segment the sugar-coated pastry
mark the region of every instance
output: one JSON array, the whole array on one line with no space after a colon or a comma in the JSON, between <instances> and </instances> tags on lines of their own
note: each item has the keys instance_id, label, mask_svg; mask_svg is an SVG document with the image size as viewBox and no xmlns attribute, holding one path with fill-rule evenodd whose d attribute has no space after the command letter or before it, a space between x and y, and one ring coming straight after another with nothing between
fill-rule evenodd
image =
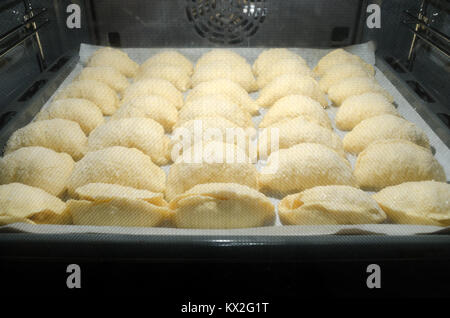
<instances>
[{"instance_id":1,"label":"sugar-coated pastry","mask_svg":"<svg viewBox=\"0 0 450 318\"><path fill-rule=\"evenodd\" d=\"M188 94L186 98L186 102L189 102L206 95L213 95L218 94L222 95L227 98L232 102L240 106L244 110L248 112L249 114L254 115L259 113L259 106L249 95L243 88L234 82L228 79L218 79L210 81L201 83L192 89Z\"/></svg>"},{"instance_id":2,"label":"sugar-coated pastry","mask_svg":"<svg viewBox=\"0 0 450 318\"><path fill-rule=\"evenodd\" d=\"M116 112L112 115L111 120L115 120L123 118L150 118L162 125L166 132L171 132L173 127L178 119L178 112L175 106L163 97L156 95L150 95L146 96L139 96L134 98L129 101L122 104Z\"/></svg>"},{"instance_id":3,"label":"sugar-coated pastry","mask_svg":"<svg viewBox=\"0 0 450 318\"><path fill-rule=\"evenodd\" d=\"M69 180L68 187L69 194L73 196L77 188L90 183L103 183L116 184L146 190L153 192L164 192L166 175L162 169L152 162L151 158L135 148L127 148L119 146L117 146L87 153L80 161L75 164L74 170Z\"/></svg>"},{"instance_id":4,"label":"sugar-coated pastry","mask_svg":"<svg viewBox=\"0 0 450 318\"><path fill-rule=\"evenodd\" d=\"M0 184L19 183L43 189L50 194L57 196L61 195L65 191L68 180L74 168L74 162L71 156L65 153L58 153L50 149L41 147L25 147L17 150L6 155L0 159Z\"/></svg>"},{"instance_id":5,"label":"sugar-coated pastry","mask_svg":"<svg viewBox=\"0 0 450 318\"><path fill-rule=\"evenodd\" d=\"M192 82L193 88L201 83L211 81L217 79L228 79L238 84L248 92L253 92L257 90L257 84L249 64L245 63L237 64L239 63L233 63L226 61L212 61L214 62L205 63L198 67L197 66L192 78Z\"/></svg>"},{"instance_id":6,"label":"sugar-coated pastry","mask_svg":"<svg viewBox=\"0 0 450 318\"><path fill-rule=\"evenodd\" d=\"M257 175L257 171L243 150L235 145L216 141L212 141L203 145L197 149L195 144L189 149L183 152L189 154L189 158L182 156L177 159L175 163L171 165L167 181L166 198L171 201L176 196L185 192L198 184L216 182L236 183L245 185L256 189L258 188Z\"/></svg>"},{"instance_id":7,"label":"sugar-coated pastry","mask_svg":"<svg viewBox=\"0 0 450 318\"><path fill-rule=\"evenodd\" d=\"M269 157L267 165L262 168L259 177L260 188L264 191L284 195L293 193L317 186L328 185L346 185L355 186L356 182L349 162L332 149L321 144L307 143L302 143L287 149L283 149L272 153Z\"/></svg>"},{"instance_id":8,"label":"sugar-coated pastry","mask_svg":"<svg viewBox=\"0 0 450 318\"><path fill-rule=\"evenodd\" d=\"M221 116L207 117L202 116L195 119L184 122L174 128L169 148L172 161L175 161L186 150L201 140L204 144L211 141L216 141L234 144L242 149L247 155L249 151L249 146L252 136L252 131L256 136L256 130L249 128L245 128L241 127Z\"/></svg>"},{"instance_id":9,"label":"sugar-coated pastry","mask_svg":"<svg viewBox=\"0 0 450 318\"><path fill-rule=\"evenodd\" d=\"M351 77L346 79L345 79L334 85L329 88L328 92L328 96L331 101L337 106L341 105L347 98L358 95L371 92L374 93L378 93L383 95L387 98L389 102L393 103L393 98L383 87L378 84L374 78L366 77Z\"/></svg>"},{"instance_id":10,"label":"sugar-coated pastry","mask_svg":"<svg viewBox=\"0 0 450 318\"><path fill-rule=\"evenodd\" d=\"M133 99L139 96L157 95L166 98L170 102L179 110L183 105L183 96L181 92L177 90L175 86L167 80L158 78L147 78L135 82L128 87L124 92L122 100L122 104L128 102Z\"/></svg>"},{"instance_id":11,"label":"sugar-coated pastry","mask_svg":"<svg viewBox=\"0 0 450 318\"><path fill-rule=\"evenodd\" d=\"M59 92L58 92L54 98L56 100L71 98L77 98L86 99L92 102L97 105L104 115L110 115L114 113L118 107L119 103L118 97L115 91L106 84L98 81L89 79L74 81Z\"/></svg>"},{"instance_id":12,"label":"sugar-coated pastry","mask_svg":"<svg viewBox=\"0 0 450 318\"><path fill-rule=\"evenodd\" d=\"M155 121L149 118L122 118L124 119L112 120L96 128L90 135L88 139L88 147L89 151L93 151L116 146L121 146L131 148L135 148L141 151L150 157L155 164L160 165L167 164L169 155L168 149L170 138L165 136L163 127Z\"/></svg>"},{"instance_id":13,"label":"sugar-coated pastry","mask_svg":"<svg viewBox=\"0 0 450 318\"><path fill-rule=\"evenodd\" d=\"M248 64L245 58L241 56L237 53L231 50L227 49L212 49L201 56L198 60L195 66L195 72L202 67L207 64L214 63L224 63L236 65L246 65Z\"/></svg>"},{"instance_id":14,"label":"sugar-coated pastry","mask_svg":"<svg viewBox=\"0 0 450 318\"><path fill-rule=\"evenodd\" d=\"M348 52L343 49L339 48L339 49L334 50L329 53L322 58L320 60L314 69L314 71L318 76L322 76L330 69L334 66L339 64L352 63L356 63L361 65L365 67L371 74L375 73L373 66L367 63L357 55L352 54Z\"/></svg>"},{"instance_id":15,"label":"sugar-coated pastry","mask_svg":"<svg viewBox=\"0 0 450 318\"><path fill-rule=\"evenodd\" d=\"M275 216L274 207L270 200L261 193L254 189L244 185L233 183L207 183L194 186L189 190L184 193L177 196L170 202L170 206L175 212L174 218L176 226L180 228L217 229L225 229L259 227L273 223Z\"/></svg>"},{"instance_id":16,"label":"sugar-coated pastry","mask_svg":"<svg viewBox=\"0 0 450 318\"><path fill-rule=\"evenodd\" d=\"M91 183L75 189L75 194L79 200L69 200L67 203L67 211L71 214L74 224L79 225L110 226L141 227L152 227L161 225L167 222L172 218L172 214L163 198L163 193L155 193L145 190L141 190L115 184L95 183Z\"/></svg>"},{"instance_id":17,"label":"sugar-coated pastry","mask_svg":"<svg viewBox=\"0 0 450 318\"><path fill-rule=\"evenodd\" d=\"M336 126L341 130L351 130L362 121L366 119L380 115L387 114L398 116L400 116L393 104L383 95L379 93L369 93L353 96L346 99L340 106L335 118Z\"/></svg>"},{"instance_id":18,"label":"sugar-coated pastry","mask_svg":"<svg viewBox=\"0 0 450 318\"><path fill-rule=\"evenodd\" d=\"M115 68L122 73L125 77L133 77L136 75L139 65L131 59L129 57L126 53L118 49L108 47L107 47L96 50L90 58L87 65L90 66L109 66Z\"/></svg>"},{"instance_id":19,"label":"sugar-coated pastry","mask_svg":"<svg viewBox=\"0 0 450 318\"><path fill-rule=\"evenodd\" d=\"M94 80L105 83L111 88L117 92L121 93L129 86L129 82L127 78L121 73L116 68L108 66L97 66L95 67L85 67L78 76L76 80Z\"/></svg>"},{"instance_id":20,"label":"sugar-coated pastry","mask_svg":"<svg viewBox=\"0 0 450 318\"><path fill-rule=\"evenodd\" d=\"M412 181L423 181L427 180L444 181L446 180L444 169L433 156L430 150L405 140L393 139L389 140L376 141L371 144L362 152L358 156L355 167L354 174L360 187L365 189L378 190L390 186Z\"/></svg>"},{"instance_id":21,"label":"sugar-coated pastry","mask_svg":"<svg viewBox=\"0 0 450 318\"><path fill-rule=\"evenodd\" d=\"M87 150L87 138L81 129L79 124L75 122L63 119L52 119L48 120L45 120L33 122L24 127L19 129L12 134L7 143L5 150L5 155L23 147L38 146L48 148L58 152L64 152L72 156L75 161L79 160L84 155Z\"/></svg>"},{"instance_id":22,"label":"sugar-coated pastry","mask_svg":"<svg viewBox=\"0 0 450 318\"><path fill-rule=\"evenodd\" d=\"M320 104L320 103L307 96L299 95L289 95L280 99L269 109L260 123L259 128L265 128L276 123L302 116L308 120L328 129L332 129L331 121L326 112Z\"/></svg>"},{"instance_id":23,"label":"sugar-coated pastry","mask_svg":"<svg viewBox=\"0 0 450 318\"><path fill-rule=\"evenodd\" d=\"M51 224L71 224L72 220L70 214L65 211L66 205L63 201L39 188L34 187L18 183L10 183L12 184L0 185L0 225L2 225L19 222L24 223Z\"/></svg>"},{"instance_id":24,"label":"sugar-coated pastry","mask_svg":"<svg viewBox=\"0 0 450 318\"><path fill-rule=\"evenodd\" d=\"M215 117L219 116L225 118L230 121L241 127L253 127L251 116L245 111L240 108L237 104L230 102L227 98L222 95L206 95L186 103L180 111L179 116L179 120L176 126L180 126L187 121L202 117Z\"/></svg>"},{"instance_id":25,"label":"sugar-coated pastry","mask_svg":"<svg viewBox=\"0 0 450 318\"><path fill-rule=\"evenodd\" d=\"M139 73L143 71L147 68L155 65L166 64L173 65L183 70L187 76L191 76L193 72L193 66L192 62L180 53L174 50L167 50L154 55L149 58L140 66Z\"/></svg>"},{"instance_id":26,"label":"sugar-coated pastry","mask_svg":"<svg viewBox=\"0 0 450 318\"><path fill-rule=\"evenodd\" d=\"M287 196L281 200L278 206L278 210L281 222L285 225L311 225L350 224L374 224L383 222L386 218L386 214L380 208L375 200L367 193L359 189L353 187L342 185L335 185L331 186L320 186L309 189L299 193Z\"/></svg>"},{"instance_id":27,"label":"sugar-coated pastry","mask_svg":"<svg viewBox=\"0 0 450 318\"><path fill-rule=\"evenodd\" d=\"M373 197L388 216L392 220L396 223L405 224L420 224L425 225L450 226L450 185L444 182L426 181L420 182L408 182L393 186L388 187L373 195Z\"/></svg>"},{"instance_id":28,"label":"sugar-coated pastry","mask_svg":"<svg viewBox=\"0 0 450 318\"><path fill-rule=\"evenodd\" d=\"M297 58L285 58L275 61L266 67L260 74L257 79L257 84L260 90L268 84L277 77L281 75L288 74L299 74L309 76L313 76L313 72L309 68L304 62L304 61Z\"/></svg>"},{"instance_id":29,"label":"sugar-coated pastry","mask_svg":"<svg viewBox=\"0 0 450 318\"><path fill-rule=\"evenodd\" d=\"M354 77L373 77L373 73L368 70L367 68L360 64L356 63L346 63L344 64L339 64L335 65L326 71L326 72L323 76L319 81L319 85L320 89L324 92L328 92L329 88L334 85L347 78Z\"/></svg>"},{"instance_id":30,"label":"sugar-coated pastry","mask_svg":"<svg viewBox=\"0 0 450 318\"><path fill-rule=\"evenodd\" d=\"M285 149L301 143L316 143L324 145L336 151L340 155L345 158L345 154L342 142L339 136L330 130L312 122L309 122L303 115L295 118L276 123L268 127L259 134L258 145L260 157L263 153L269 155L273 150L271 147L271 138L273 138L272 134L276 134L278 137L278 149Z\"/></svg>"},{"instance_id":31,"label":"sugar-coated pastry","mask_svg":"<svg viewBox=\"0 0 450 318\"><path fill-rule=\"evenodd\" d=\"M317 101L324 107L326 107L328 103L323 93L320 89L316 80L309 76L298 74L285 74L277 77L262 89L256 102L259 105L263 107L270 107L278 100L286 96L296 94L308 96Z\"/></svg>"},{"instance_id":32,"label":"sugar-coated pastry","mask_svg":"<svg viewBox=\"0 0 450 318\"><path fill-rule=\"evenodd\" d=\"M88 100L73 98L63 99L54 101L47 107L43 109L36 115L35 120L37 121L55 119L66 119L78 123L85 134L88 135L94 129L105 122L104 118L101 111L95 104Z\"/></svg>"},{"instance_id":33,"label":"sugar-coated pastry","mask_svg":"<svg viewBox=\"0 0 450 318\"><path fill-rule=\"evenodd\" d=\"M346 134L343 140L343 143L345 151L356 154L361 152L374 141L390 139L401 139L409 141L426 148L430 147L428 138L423 130L419 128L414 124L400 117L392 115L385 114L363 120L350 132Z\"/></svg>"},{"instance_id":34,"label":"sugar-coated pastry","mask_svg":"<svg viewBox=\"0 0 450 318\"><path fill-rule=\"evenodd\" d=\"M191 79L184 69L176 65L170 64L154 64L142 69L136 77L136 80L140 80L150 78L159 78L164 79L172 83L178 90L183 92L191 88L192 84Z\"/></svg>"},{"instance_id":35,"label":"sugar-coated pastry","mask_svg":"<svg viewBox=\"0 0 450 318\"><path fill-rule=\"evenodd\" d=\"M306 63L303 58L291 51L287 49L283 48L275 48L273 49L269 49L265 50L260 54L256 60L253 65L253 71L256 76L260 76L262 72L264 72L266 68L270 68L273 63L279 60L289 58L293 58L298 60L302 63L306 65Z\"/></svg>"}]
</instances>

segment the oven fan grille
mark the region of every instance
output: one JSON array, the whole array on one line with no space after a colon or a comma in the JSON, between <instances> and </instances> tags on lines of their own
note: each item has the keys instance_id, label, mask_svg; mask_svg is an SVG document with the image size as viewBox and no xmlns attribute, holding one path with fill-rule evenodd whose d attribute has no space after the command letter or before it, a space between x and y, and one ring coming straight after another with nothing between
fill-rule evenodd
<instances>
[{"instance_id":1,"label":"oven fan grille","mask_svg":"<svg viewBox=\"0 0 450 318\"><path fill-rule=\"evenodd\" d=\"M187 18L192 22L197 33L204 38L214 43L227 44L237 44L242 42L256 33L265 19L267 11L265 0L187 0L186 10Z\"/></svg>"}]
</instances>

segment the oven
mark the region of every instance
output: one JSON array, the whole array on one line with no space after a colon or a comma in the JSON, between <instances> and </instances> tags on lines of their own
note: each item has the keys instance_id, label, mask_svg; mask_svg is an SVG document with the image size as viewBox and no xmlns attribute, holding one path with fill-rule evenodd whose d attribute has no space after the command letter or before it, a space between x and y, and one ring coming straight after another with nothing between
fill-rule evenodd
<instances>
[{"instance_id":1,"label":"oven","mask_svg":"<svg viewBox=\"0 0 450 318\"><path fill-rule=\"evenodd\" d=\"M280 216L279 208L283 198L260 190L275 208L272 223L261 227L219 226L206 222L197 228L187 221L184 230L168 221L155 227L125 222L127 226L106 221L74 225L72 221L50 224L28 217L16 219L7 214L6 202L0 210L0 257L7 287L20 290L24 285L45 286L53 290L86 289L92 291L132 287L144 290L150 285L161 294L172 294L174 299L158 299L156 306L168 305L173 312L198 310L202 302L219 303L226 294L228 301L246 303L242 310L263 312L263 303L275 310L282 305L295 311L294 304L285 300L300 297L318 298L446 297L450 296L450 243L448 182L450 174L450 43L449 2L442 0L312 0L290 1L258 0L153 0L149 1L85 0L6 0L0 4L0 145L5 159L15 132L35 122L37 117L72 83L78 81L84 68L91 66L94 52L107 47L125 52L139 70L147 59L168 50L176 50L194 66L187 80L199 79L200 84L221 76L208 69L203 75L208 79L203 81L195 62L213 50L225 50L239 54L255 72L255 62L263 51L281 48L301 57L309 71L314 72L324 56L340 48L351 54L358 65L369 65L384 92L390 96L398 119L387 117L400 125L400 118L414 124L415 130L402 132L403 126L394 129L389 140L421 138L413 134L425 133L429 143L425 161L440 166L440 175L409 181L440 181L439 195L432 189L417 195L441 203L441 212L432 212L426 203L415 208L424 214L441 213L433 222L415 221L399 222L388 213L387 222L337 221L293 224L289 217ZM297 84L281 84L267 91L267 106L251 116L255 129L269 112L273 103ZM358 129L338 129L335 122L342 100L330 101L332 88L328 88L326 113L331 119L332 129L341 140ZM171 201L167 193L144 200L151 203L167 200L171 209L179 207L184 197ZM272 85L273 78L245 97L264 104L262 90ZM215 195L205 186L203 196L221 201L231 190L220 188ZM361 144L374 133L384 130L381 121L357 138ZM195 174L173 180L173 187L188 191L196 184L183 188ZM226 66L222 71L233 76L233 56L220 61ZM233 172L243 177L229 176L237 184L249 176L244 167ZM20 164L2 185L21 182L15 180L21 173ZM112 122L115 113L102 110L104 117L99 119L104 126ZM73 195L56 191L58 199L66 205ZM345 151L354 172L358 155ZM103 202L108 189L100 188L93 197ZM194 88L181 90L185 107ZM376 190L365 190L369 199L389 185L385 184ZM313 158L321 149L301 147L299 153L311 151ZM230 87L217 90L238 100ZM403 169L407 164L396 157L391 164ZM145 175L143 166L138 180L156 178L155 174ZM126 100L126 90L117 93L118 104ZM292 171L304 170L303 164L294 160ZM50 135L64 134L58 128L49 128L46 133ZM292 199L284 208L291 209L302 200ZM319 75L309 72L319 85L326 72ZM246 203L259 201L257 194L247 196ZM245 83L243 72L233 78L240 84ZM391 149L417 149L409 143ZM132 85L140 79L130 75L126 84ZM121 137L136 129L132 125L122 131ZM86 153L74 158L75 168ZM167 175L173 165L166 163L163 169ZM35 197L22 195L20 200L33 201ZM274 54L266 64L278 64ZM116 60L108 66L114 69L122 61ZM254 164L260 172L264 164L258 161ZM113 153L104 155L103 160L112 159ZM160 139L170 137L166 129ZM81 121L77 127L86 127L88 123ZM313 176L311 183L317 183L319 176ZM81 270L81 284L75 275ZM178 117L183 111L183 107L177 107ZM238 206L245 215L246 205ZM21 197L11 189L10 196ZM66 93L66 98L81 97ZM149 146L150 152L156 148L155 143ZM269 180L268 188L277 186ZM226 111L223 116L235 116ZM47 186L53 189L57 181Z\"/></svg>"}]
</instances>

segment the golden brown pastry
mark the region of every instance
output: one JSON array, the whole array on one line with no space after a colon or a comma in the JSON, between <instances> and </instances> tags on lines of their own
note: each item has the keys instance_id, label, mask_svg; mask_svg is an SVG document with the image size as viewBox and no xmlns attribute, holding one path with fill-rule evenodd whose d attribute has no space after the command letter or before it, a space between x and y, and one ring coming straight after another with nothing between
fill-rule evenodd
<instances>
[{"instance_id":1,"label":"golden brown pastry","mask_svg":"<svg viewBox=\"0 0 450 318\"><path fill-rule=\"evenodd\" d=\"M351 130L362 121L366 119L385 114L388 114L396 116L400 116L393 104L383 95L379 93L369 93L353 96L346 99L339 108L335 118L337 128L341 130Z\"/></svg>"},{"instance_id":2,"label":"golden brown pastry","mask_svg":"<svg viewBox=\"0 0 450 318\"><path fill-rule=\"evenodd\" d=\"M162 193L155 193L145 190L140 190L115 184L95 183L91 183L75 189L75 193L79 200L69 200L67 203L67 210L72 216L74 224L79 225L112 226L139 227L151 227L158 226L170 221L173 214L167 206Z\"/></svg>"},{"instance_id":3,"label":"golden brown pastry","mask_svg":"<svg viewBox=\"0 0 450 318\"><path fill-rule=\"evenodd\" d=\"M68 180L73 170L75 164L71 156L65 153L58 153L50 149L39 147L25 147L17 150L6 155L0 159L0 184L19 183L43 189L50 194L57 196L61 195L66 189Z\"/></svg>"},{"instance_id":4,"label":"golden brown pastry","mask_svg":"<svg viewBox=\"0 0 450 318\"><path fill-rule=\"evenodd\" d=\"M387 114L386 114L366 119L361 122L350 132L346 134L343 140L343 143L345 151L356 154L361 152L374 141L392 139L400 139L409 141L428 149L430 147L428 138L423 130L419 128L414 124L400 117Z\"/></svg>"},{"instance_id":5,"label":"golden brown pastry","mask_svg":"<svg viewBox=\"0 0 450 318\"><path fill-rule=\"evenodd\" d=\"M405 224L421 224L425 225L450 226L450 185L443 182L425 181L419 182L408 182L393 186L388 187L373 195L373 197L390 218L396 223Z\"/></svg>"},{"instance_id":6,"label":"golden brown pastry","mask_svg":"<svg viewBox=\"0 0 450 318\"><path fill-rule=\"evenodd\" d=\"M66 204L58 198L48 193L41 189L18 183L10 183L12 184L0 185L0 225L2 225L19 222L24 223L51 224L71 224L72 220L70 214L65 211Z\"/></svg>"},{"instance_id":7,"label":"golden brown pastry","mask_svg":"<svg viewBox=\"0 0 450 318\"><path fill-rule=\"evenodd\" d=\"M364 151L359 154L356 162L354 174L361 188L378 190L387 187L411 181L422 181L426 180L445 181L446 179L444 169L433 156L430 150L417 145L405 140L393 139L373 142Z\"/></svg>"},{"instance_id":8,"label":"golden brown pastry","mask_svg":"<svg viewBox=\"0 0 450 318\"><path fill-rule=\"evenodd\" d=\"M54 101L47 107L43 109L36 115L35 120L37 121L55 119L64 119L73 121L79 124L84 133L87 135L94 129L105 122L104 118L101 111L95 104L88 100L73 98L63 99Z\"/></svg>"},{"instance_id":9,"label":"golden brown pastry","mask_svg":"<svg viewBox=\"0 0 450 318\"><path fill-rule=\"evenodd\" d=\"M234 145L216 141L212 141L203 145L198 152L194 144L191 149L185 150L183 154L191 155L191 158L186 158L184 155L180 157L171 165L167 181L166 196L168 200L173 200L176 196L185 192L198 184L207 183L237 183L258 189L257 171L255 167L242 149ZM199 158L194 157L198 154Z\"/></svg>"},{"instance_id":10,"label":"golden brown pastry","mask_svg":"<svg viewBox=\"0 0 450 318\"><path fill-rule=\"evenodd\" d=\"M372 199L370 195L359 189L353 187L340 185L332 186L320 186L312 188L296 194L290 195L281 200L278 207L281 222L285 225L318 225L341 224L363 224L382 223L386 218L385 213L381 210L376 201Z\"/></svg>"},{"instance_id":11,"label":"golden brown pastry","mask_svg":"<svg viewBox=\"0 0 450 318\"><path fill-rule=\"evenodd\" d=\"M176 212L174 217L176 226L180 228L219 229L248 228L251 227L258 227L273 223L275 215L274 206L267 197L254 189L244 185L233 183L208 183L194 186L194 187L182 194L177 196L170 203L170 207Z\"/></svg>"},{"instance_id":12,"label":"golden brown pastry","mask_svg":"<svg viewBox=\"0 0 450 318\"><path fill-rule=\"evenodd\" d=\"M116 184L146 190L153 192L164 192L166 175L163 170L152 162L151 158L135 148L127 148L119 146L115 146L109 148L87 153L85 157L75 164L74 170L69 180L68 187L69 194L73 196L77 188L90 183L103 183Z\"/></svg>"},{"instance_id":13,"label":"golden brown pastry","mask_svg":"<svg viewBox=\"0 0 450 318\"><path fill-rule=\"evenodd\" d=\"M276 102L273 105L267 112L261 122L258 128L265 128L276 123L295 118L299 116L305 117L308 121L316 123L325 128L332 129L331 121L326 112L320 104L320 103L307 96L299 95L289 95L280 99Z\"/></svg>"},{"instance_id":14,"label":"golden brown pastry","mask_svg":"<svg viewBox=\"0 0 450 318\"><path fill-rule=\"evenodd\" d=\"M87 138L81 129L78 123L63 119L53 119L47 120L33 122L24 127L19 129L12 134L7 143L5 150L5 154L8 154L18 149L25 147L38 146L51 149L57 152L64 152L72 156L75 161L81 159L87 150Z\"/></svg>"},{"instance_id":15,"label":"golden brown pastry","mask_svg":"<svg viewBox=\"0 0 450 318\"><path fill-rule=\"evenodd\" d=\"M260 188L264 191L272 193L285 195L305 190L316 186L327 185L345 185L356 186L356 181L353 175L349 162L333 150L321 144L309 143L302 143L287 149L283 149L272 153L269 157L267 165L262 168L259 177Z\"/></svg>"}]
</instances>

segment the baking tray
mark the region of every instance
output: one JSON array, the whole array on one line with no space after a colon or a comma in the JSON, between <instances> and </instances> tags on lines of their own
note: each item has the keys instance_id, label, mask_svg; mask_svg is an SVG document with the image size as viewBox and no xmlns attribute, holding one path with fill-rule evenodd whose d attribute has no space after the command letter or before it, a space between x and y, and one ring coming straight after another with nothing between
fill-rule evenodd
<instances>
[{"instance_id":1,"label":"baking tray","mask_svg":"<svg viewBox=\"0 0 450 318\"><path fill-rule=\"evenodd\" d=\"M0 232L13 233L66 234L75 233L86 233L127 235L186 236L194 237L201 236L235 236L239 237L252 236L301 236L324 235L358 235L381 234L395 236L422 234L450 234L450 227L411 225L387 224L353 225L322 225L300 226L282 226L277 216L275 225L266 227L245 229L219 230L206 230L163 228L140 228L110 227L63 225L35 225L18 223L0 227ZM448 179L450 175L450 153L449 149L381 71L375 66L376 72L376 79L394 98L397 109L404 118L414 123L425 131L430 140L431 145L436 158L443 166ZM86 64L92 53L101 46L81 44L79 54L79 60L71 72L59 87L55 94L67 85L72 82ZM293 51L301 55L307 62L310 68L314 67L322 56L331 51L330 49L289 48ZM372 42L352 46L345 48L350 52L359 56L372 65L375 64L375 48ZM143 63L145 59L168 48L125 48L124 50L134 60L139 63ZM232 50L245 57L249 63L253 64L257 56L262 52L264 48L233 48ZM178 51L194 62L204 53L210 50L210 48L177 48ZM332 120L334 130L341 138L347 133L335 128L334 121L338 108L331 106L326 110ZM267 111L262 107L260 116L252 117L256 127ZM357 156L348 155L349 159L353 167ZM48 107L53 95L41 107ZM280 198L271 198L276 207ZM260 160L256 165L257 169L261 168L262 163ZM252 93L251 97L256 100L258 93ZM170 167L166 166L162 168L168 173Z\"/></svg>"}]
</instances>

